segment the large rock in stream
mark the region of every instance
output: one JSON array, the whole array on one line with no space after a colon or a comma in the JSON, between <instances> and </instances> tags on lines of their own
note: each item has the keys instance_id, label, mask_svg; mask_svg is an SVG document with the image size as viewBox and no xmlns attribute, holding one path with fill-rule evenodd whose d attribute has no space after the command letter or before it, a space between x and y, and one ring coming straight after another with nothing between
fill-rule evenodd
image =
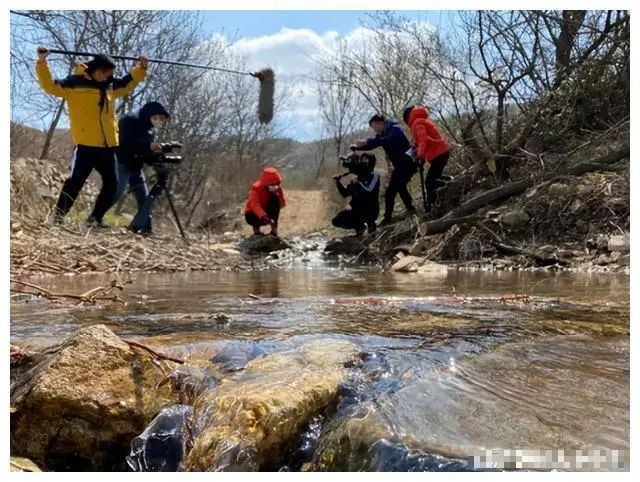
<instances>
[{"instance_id":1,"label":"large rock in stream","mask_svg":"<svg viewBox=\"0 0 640 482\"><path fill-rule=\"evenodd\" d=\"M219 386L200 395L194 406L194 429L196 436L191 450L186 459L185 468L192 471L236 471L271 470L276 469L312 418L337 400L341 381L347 376L345 366L357 356L357 350L353 343L329 340L310 343L290 352L279 353L250 361L242 372L228 379L223 380Z\"/></svg>"},{"instance_id":2,"label":"large rock in stream","mask_svg":"<svg viewBox=\"0 0 640 482\"><path fill-rule=\"evenodd\" d=\"M168 385L161 388L155 388L176 365L142 348L128 344L103 325L96 325L80 330L58 346L50 348L38 356L33 356L28 365L22 364L13 377L11 388L11 454L32 459L39 466L48 470L110 470L122 468L131 440L143 430L163 406L175 403L175 396Z\"/></svg>"},{"instance_id":3,"label":"large rock in stream","mask_svg":"<svg viewBox=\"0 0 640 482\"><path fill-rule=\"evenodd\" d=\"M282 238L270 235L261 235L259 236L254 236L244 239L238 244L238 248L243 252L252 255L264 254L282 250L291 249L292 245Z\"/></svg>"}]
</instances>

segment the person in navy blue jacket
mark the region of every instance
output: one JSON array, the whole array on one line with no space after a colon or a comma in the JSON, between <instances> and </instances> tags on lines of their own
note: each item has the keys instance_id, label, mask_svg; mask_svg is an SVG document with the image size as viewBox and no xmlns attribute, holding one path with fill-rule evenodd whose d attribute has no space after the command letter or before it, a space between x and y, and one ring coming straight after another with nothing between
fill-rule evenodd
<instances>
[{"instance_id":1,"label":"person in navy blue jacket","mask_svg":"<svg viewBox=\"0 0 640 482\"><path fill-rule=\"evenodd\" d=\"M399 194L407 210L411 214L416 213L411 196L407 188L408 184L417 171L417 165L407 153L411 147L410 143L404 133L396 123L389 120L380 115L374 115L368 123L377 135L364 140L359 140L351 147L356 150L367 151L382 147L393 167L393 171L385 195L385 212L380 227L390 223L394 207L395 197Z\"/></svg>"},{"instance_id":2,"label":"person in navy blue jacket","mask_svg":"<svg viewBox=\"0 0 640 482\"><path fill-rule=\"evenodd\" d=\"M135 197L139 211L143 205L149 193L145 180L143 168L145 158L162 150L160 144L154 142L156 131L169 119L169 112L158 102L148 102L140 110L124 115L119 122L119 129L118 168L119 179L113 203L117 203L123 194L128 183ZM151 226L151 212L148 212L148 222L144 225Z\"/></svg>"}]
</instances>

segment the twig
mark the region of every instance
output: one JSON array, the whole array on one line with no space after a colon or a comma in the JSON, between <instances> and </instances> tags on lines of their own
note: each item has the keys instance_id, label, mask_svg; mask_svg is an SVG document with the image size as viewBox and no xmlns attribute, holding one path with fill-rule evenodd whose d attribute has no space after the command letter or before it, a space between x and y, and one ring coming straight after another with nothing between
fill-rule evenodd
<instances>
[{"instance_id":1,"label":"twig","mask_svg":"<svg viewBox=\"0 0 640 482\"><path fill-rule=\"evenodd\" d=\"M179 364L183 364L186 362L183 360L159 353L147 346L134 341L124 340L128 345L135 347L145 350L154 356L158 358L174 362Z\"/></svg>"}]
</instances>

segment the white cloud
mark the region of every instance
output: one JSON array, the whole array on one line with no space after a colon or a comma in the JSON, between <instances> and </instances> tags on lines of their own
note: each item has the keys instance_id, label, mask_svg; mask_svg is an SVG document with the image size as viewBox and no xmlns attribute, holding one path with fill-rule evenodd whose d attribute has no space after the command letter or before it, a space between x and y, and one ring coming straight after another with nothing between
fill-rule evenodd
<instances>
[{"instance_id":1,"label":"white cloud","mask_svg":"<svg viewBox=\"0 0 640 482\"><path fill-rule=\"evenodd\" d=\"M309 29L297 29L283 28L279 32L264 36L243 38L236 41L230 48L246 57L247 68L254 71L269 66L276 72L276 90L290 92L290 108L281 116L288 129L287 135L302 141L319 138L320 134L317 130L317 122L315 118L317 114L318 96L314 78L319 69L318 63L323 57L333 55L338 47L340 40L346 40L349 45L363 45L373 34L367 29L358 27L341 38L337 31L329 31L319 33ZM214 38L220 39L219 33Z\"/></svg>"},{"instance_id":2,"label":"white cloud","mask_svg":"<svg viewBox=\"0 0 640 482\"><path fill-rule=\"evenodd\" d=\"M276 74L276 91L281 93L285 91L289 92L289 108L275 119L277 123L279 119L288 126L287 135L301 141L305 141L319 138L317 115L318 96L315 79L319 70L319 63L322 58L334 55L342 41L346 42L349 49L362 49L373 43L375 32L365 27L359 26L343 36L331 30L320 33L310 29L300 29L282 28L279 32L264 36L240 38L229 47L234 51L246 58L246 68L253 71L259 70L267 66L272 68ZM216 33L213 38L229 45L230 40Z\"/></svg>"}]
</instances>

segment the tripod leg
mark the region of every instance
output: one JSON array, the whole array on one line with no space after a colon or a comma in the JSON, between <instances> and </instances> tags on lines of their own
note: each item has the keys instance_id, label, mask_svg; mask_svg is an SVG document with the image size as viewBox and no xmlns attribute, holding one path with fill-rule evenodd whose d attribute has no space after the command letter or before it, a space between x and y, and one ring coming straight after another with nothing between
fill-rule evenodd
<instances>
[{"instance_id":1,"label":"tripod leg","mask_svg":"<svg viewBox=\"0 0 640 482\"><path fill-rule=\"evenodd\" d=\"M419 167L420 177L421 190L422 194L423 202L425 213L428 213L428 209L427 198L425 182L424 169L424 164L421 163Z\"/></svg>"},{"instance_id":2,"label":"tripod leg","mask_svg":"<svg viewBox=\"0 0 640 482\"><path fill-rule=\"evenodd\" d=\"M186 236L184 232L180 221L176 210L174 206L172 198L169 190L168 187L165 190L170 207L170 208L175 219L182 237L186 239Z\"/></svg>"}]
</instances>

